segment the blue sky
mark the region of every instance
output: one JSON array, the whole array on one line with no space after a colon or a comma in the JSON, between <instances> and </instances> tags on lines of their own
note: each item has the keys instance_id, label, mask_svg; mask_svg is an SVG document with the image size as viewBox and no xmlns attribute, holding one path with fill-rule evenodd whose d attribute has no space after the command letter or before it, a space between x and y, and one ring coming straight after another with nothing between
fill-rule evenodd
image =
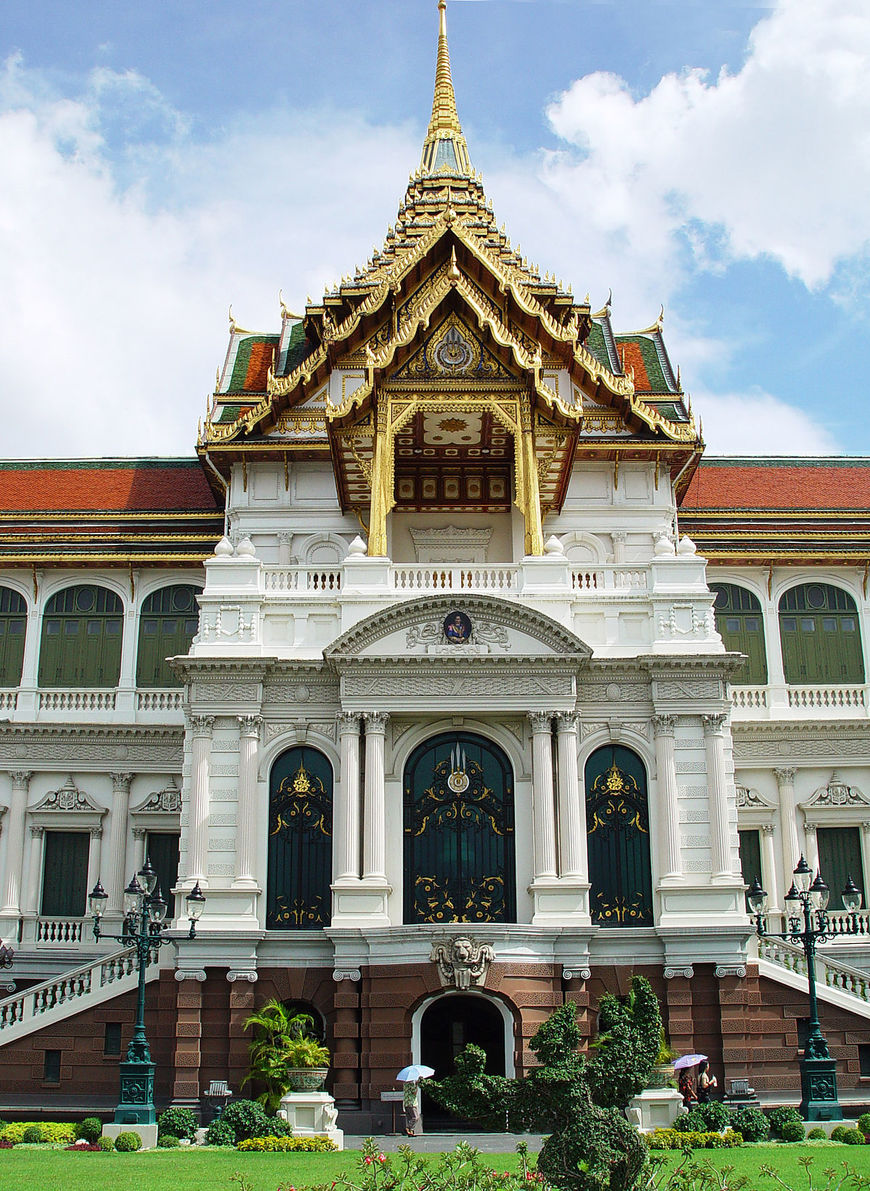
<instances>
[{"instance_id":1,"label":"blue sky","mask_svg":"<svg viewBox=\"0 0 870 1191\"><path fill-rule=\"evenodd\" d=\"M284 0L251 4L165 0L159 5L5 0L0 36L0 313L0 396L7 414L3 453L16 456L188 453L227 344L227 306L245 328L276 329L279 291L295 310L362 260L382 241L418 156L431 105L437 25L436 0ZM498 218L529 258L601 305L612 287L614 323L625 331L651 324L664 303L666 339L704 426L710 453L870 453L867 385L856 357L867 335L870 211L870 8L864 0L782 0L769 4L608 0L450 0L448 14L453 74L463 126Z\"/></svg>"}]
</instances>

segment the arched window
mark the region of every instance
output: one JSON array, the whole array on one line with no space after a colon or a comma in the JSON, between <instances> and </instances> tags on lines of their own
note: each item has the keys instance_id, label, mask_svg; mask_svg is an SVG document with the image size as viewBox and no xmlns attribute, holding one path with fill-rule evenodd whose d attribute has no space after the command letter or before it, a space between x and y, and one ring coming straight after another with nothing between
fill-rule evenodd
<instances>
[{"instance_id":1,"label":"arched window","mask_svg":"<svg viewBox=\"0 0 870 1191\"><path fill-rule=\"evenodd\" d=\"M123 610L120 597L105 588L91 585L69 587L56 594L48 601L43 617L39 672L39 685L47 687L112 687L118 684L121 657Z\"/></svg>"},{"instance_id":2,"label":"arched window","mask_svg":"<svg viewBox=\"0 0 870 1191\"><path fill-rule=\"evenodd\" d=\"M634 752L620 745L606 745L593 753L586 762L585 779L590 895L590 911L593 923L614 927L644 926L653 925L653 913L646 772L642 761Z\"/></svg>"},{"instance_id":3,"label":"arched window","mask_svg":"<svg viewBox=\"0 0 870 1191\"><path fill-rule=\"evenodd\" d=\"M746 654L748 661L735 678L738 683L752 685L762 685L768 682L766 654L761 605L756 596L745 588L729 583L710 584L711 591L715 594L714 609L717 629L727 650Z\"/></svg>"},{"instance_id":4,"label":"arched window","mask_svg":"<svg viewBox=\"0 0 870 1191\"><path fill-rule=\"evenodd\" d=\"M288 750L277 759L271 771L268 832L267 930L319 930L329 925L331 914L330 904L333 776L329 760L317 750L300 746Z\"/></svg>"},{"instance_id":5,"label":"arched window","mask_svg":"<svg viewBox=\"0 0 870 1191\"><path fill-rule=\"evenodd\" d=\"M178 677L167 664L167 658L187 653L198 626L197 589L189 585L177 585L160 589L147 597L142 607L139 629L136 682L138 687L169 687L181 685Z\"/></svg>"},{"instance_id":6,"label":"arched window","mask_svg":"<svg viewBox=\"0 0 870 1191\"><path fill-rule=\"evenodd\" d=\"M27 613L25 600L20 594L9 588L0 587L0 687L16 687L20 683L23 660Z\"/></svg>"},{"instance_id":7,"label":"arched window","mask_svg":"<svg viewBox=\"0 0 870 1191\"><path fill-rule=\"evenodd\" d=\"M404 922L514 922L516 913L515 886L513 773L507 757L495 744L477 735L459 732L436 737L419 746L407 761L404 782Z\"/></svg>"},{"instance_id":8,"label":"arched window","mask_svg":"<svg viewBox=\"0 0 870 1191\"><path fill-rule=\"evenodd\" d=\"M791 588L783 594L779 606L779 616L785 681L794 684L864 682L864 666L856 605L851 596L840 588L820 583L808 583Z\"/></svg>"}]
</instances>

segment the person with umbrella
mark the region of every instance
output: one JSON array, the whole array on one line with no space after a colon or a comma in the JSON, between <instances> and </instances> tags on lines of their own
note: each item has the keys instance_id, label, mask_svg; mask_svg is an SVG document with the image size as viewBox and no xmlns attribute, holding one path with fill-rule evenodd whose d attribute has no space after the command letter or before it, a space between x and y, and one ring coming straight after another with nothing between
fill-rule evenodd
<instances>
[{"instance_id":1,"label":"person with umbrella","mask_svg":"<svg viewBox=\"0 0 870 1191\"><path fill-rule=\"evenodd\" d=\"M692 1054L679 1057L673 1064L674 1070L679 1072L678 1083L678 1089L682 1096L684 1105L687 1110L691 1110L699 1102L692 1073L692 1069L700 1063L706 1064L707 1056L699 1054Z\"/></svg>"},{"instance_id":2,"label":"person with umbrella","mask_svg":"<svg viewBox=\"0 0 870 1191\"><path fill-rule=\"evenodd\" d=\"M434 1069L424 1065L413 1064L402 1069L396 1076L396 1081L404 1083L403 1096L403 1107L405 1118L405 1130L408 1137L413 1136L422 1131L419 1097L419 1080L434 1075Z\"/></svg>"}]
</instances>

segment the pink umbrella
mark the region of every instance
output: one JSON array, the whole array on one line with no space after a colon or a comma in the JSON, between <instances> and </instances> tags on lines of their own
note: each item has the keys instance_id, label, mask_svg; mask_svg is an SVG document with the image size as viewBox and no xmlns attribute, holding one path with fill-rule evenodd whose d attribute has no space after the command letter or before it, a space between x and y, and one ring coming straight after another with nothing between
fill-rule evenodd
<instances>
[{"instance_id":1,"label":"pink umbrella","mask_svg":"<svg viewBox=\"0 0 870 1191\"><path fill-rule=\"evenodd\" d=\"M675 1070L693 1067L697 1065L701 1062L707 1060L707 1056L703 1054L690 1054L681 1057L674 1061L672 1065Z\"/></svg>"}]
</instances>

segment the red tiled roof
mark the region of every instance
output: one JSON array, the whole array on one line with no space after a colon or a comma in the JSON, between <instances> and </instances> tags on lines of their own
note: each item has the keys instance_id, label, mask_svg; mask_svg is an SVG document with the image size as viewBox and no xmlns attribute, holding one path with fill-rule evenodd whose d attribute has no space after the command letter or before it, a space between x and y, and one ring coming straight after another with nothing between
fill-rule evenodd
<instances>
[{"instance_id":1,"label":"red tiled roof","mask_svg":"<svg viewBox=\"0 0 870 1191\"><path fill-rule=\"evenodd\" d=\"M646 364L640 346L635 342L619 339L618 344L618 350L622 359L623 371L633 370L635 389L639 392L652 392L653 388L647 371Z\"/></svg>"},{"instance_id":2,"label":"red tiled roof","mask_svg":"<svg viewBox=\"0 0 870 1191\"><path fill-rule=\"evenodd\" d=\"M253 343L251 350L244 385L245 391L261 392L265 391L267 383L267 372L272 363L275 348L274 341Z\"/></svg>"},{"instance_id":3,"label":"red tiled roof","mask_svg":"<svg viewBox=\"0 0 870 1191\"><path fill-rule=\"evenodd\" d=\"M774 509L808 510L813 509L870 509L870 460L807 459L747 460L703 460L691 480L681 506L683 510Z\"/></svg>"},{"instance_id":4,"label":"red tiled roof","mask_svg":"<svg viewBox=\"0 0 870 1191\"><path fill-rule=\"evenodd\" d=\"M213 511L218 504L197 460L84 461L6 462L0 468L0 510L9 512L18 511L154 511L185 510Z\"/></svg>"}]
</instances>

